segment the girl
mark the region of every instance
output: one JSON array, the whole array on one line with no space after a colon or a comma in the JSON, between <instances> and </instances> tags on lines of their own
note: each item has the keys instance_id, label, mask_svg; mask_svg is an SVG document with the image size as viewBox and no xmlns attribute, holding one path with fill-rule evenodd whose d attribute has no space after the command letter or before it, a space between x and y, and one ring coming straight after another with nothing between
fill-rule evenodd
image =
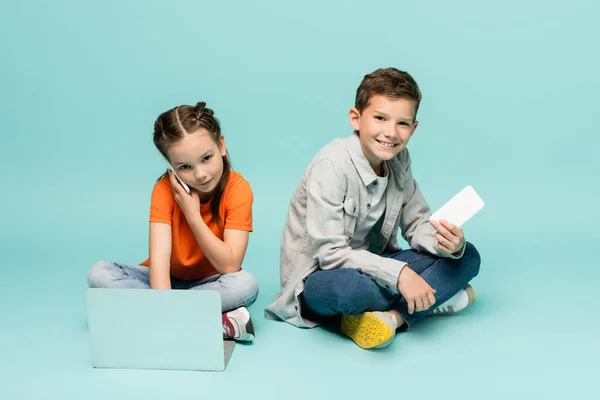
<instances>
[{"instance_id":1,"label":"girl","mask_svg":"<svg viewBox=\"0 0 600 400\"><path fill-rule=\"evenodd\" d=\"M170 162L177 174L190 189L189 195L170 170L160 177L153 189L150 211L149 257L139 265L126 265L111 261L101 261L93 265L88 275L88 285L92 288L142 288L165 289L216 290L221 293L223 332L224 337L242 341L254 340L254 328L247 308L254 302L258 294L258 286L255 278L241 267L252 228L252 210L253 194L249 185L240 174L231 169L224 138L221 133L219 123L211 109L205 107L207 103L201 102L194 107L186 105L176 107L160 115L154 125L154 143L161 154Z\"/></svg>"}]
</instances>

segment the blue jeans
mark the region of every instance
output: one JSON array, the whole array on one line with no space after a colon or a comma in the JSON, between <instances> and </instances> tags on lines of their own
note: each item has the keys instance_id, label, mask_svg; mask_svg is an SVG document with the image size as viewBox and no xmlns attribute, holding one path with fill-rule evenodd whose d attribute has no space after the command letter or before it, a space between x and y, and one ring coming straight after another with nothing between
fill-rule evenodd
<instances>
[{"instance_id":1,"label":"blue jeans","mask_svg":"<svg viewBox=\"0 0 600 400\"><path fill-rule=\"evenodd\" d=\"M244 270L235 273L220 275L214 275L198 280L187 281L171 277L171 285L173 289L210 290L216 290L221 294L222 312L226 312L241 307L247 307L254 303L258 295L258 285L255 276ZM88 274L88 287L93 288L129 288L150 289L149 268L144 266L134 266L103 260L93 265Z\"/></svg>"},{"instance_id":2,"label":"blue jeans","mask_svg":"<svg viewBox=\"0 0 600 400\"><path fill-rule=\"evenodd\" d=\"M421 276L431 287L437 291L435 295L436 302L430 309L409 314L406 300L401 295L379 286L368 276L357 269L343 268L328 271L318 270L312 274L306 279L302 296L302 313L306 318L325 322L335 320L342 314L355 315L368 311L380 311L397 310L407 324L407 328L430 313L437 307L453 296L478 274L480 266L480 255L476 249L471 243L467 242L464 254L460 259L440 258L435 256L419 253L413 250L405 250L394 253L381 255L408 263L409 268Z\"/></svg>"}]
</instances>

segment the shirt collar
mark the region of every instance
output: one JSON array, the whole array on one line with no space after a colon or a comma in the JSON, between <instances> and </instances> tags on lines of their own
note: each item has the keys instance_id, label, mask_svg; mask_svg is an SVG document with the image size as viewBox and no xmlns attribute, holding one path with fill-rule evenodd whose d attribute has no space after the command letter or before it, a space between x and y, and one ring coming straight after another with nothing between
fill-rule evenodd
<instances>
[{"instance_id":1,"label":"shirt collar","mask_svg":"<svg viewBox=\"0 0 600 400\"><path fill-rule=\"evenodd\" d=\"M364 154L361 146L359 137L357 132L355 130L348 139L347 146L351 159L364 185L367 186L373 183L378 177L369 163ZM383 161L385 174L389 176L389 169L386 161Z\"/></svg>"}]
</instances>

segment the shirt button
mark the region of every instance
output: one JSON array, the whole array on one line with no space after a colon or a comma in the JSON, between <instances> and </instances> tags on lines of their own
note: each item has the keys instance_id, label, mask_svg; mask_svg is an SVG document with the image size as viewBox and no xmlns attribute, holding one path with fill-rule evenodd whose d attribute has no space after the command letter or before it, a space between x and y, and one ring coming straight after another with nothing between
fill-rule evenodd
<instances>
[{"instance_id":1,"label":"shirt button","mask_svg":"<svg viewBox=\"0 0 600 400\"><path fill-rule=\"evenodd\" d=\"M371 206L369 202L366 206L368 210L369 209L370 209Z\"/></svg>"},{"instance_id":2,"label":"shirt button","mask_svg":"<svg viewBox=\"0 0 600 400\"><path fill-rule=\"evenodd\" d=\"M377 186L378 185L378 181L374 181L373 184L373 186Z\"/></svg>"}]
</instances>

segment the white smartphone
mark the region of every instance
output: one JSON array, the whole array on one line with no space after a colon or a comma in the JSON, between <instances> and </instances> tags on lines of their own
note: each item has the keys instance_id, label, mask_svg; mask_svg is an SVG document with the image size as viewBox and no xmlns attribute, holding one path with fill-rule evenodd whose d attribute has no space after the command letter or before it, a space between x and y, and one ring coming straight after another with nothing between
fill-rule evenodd
<instances>
[{"instance_id":1,"label":"white smartphone","mask_svg":"<svg viewBox=\"0 0 600 400\"><path fill-rule=\"evenodd\" d=\"M168 167L174 174L179 182L189 195L191 193L190 190L189 186L183 182L179 176L178 176L173 167L168 160L164 157L163 157L165 162Z\"/></svg>"},{"instance_id":2,"label":"white smartphone","mask_svg":"<svg viewBox=\"0 0 600 400\"><path fill-rule=\"evenodd\" d=\"M437 222L441 219L445 220L459 227L460 227L484 207L484 203L481 198L471 186L467 186L446 203L437 211L431 215L429 219Z\"/></svg>"}]
</instances>

